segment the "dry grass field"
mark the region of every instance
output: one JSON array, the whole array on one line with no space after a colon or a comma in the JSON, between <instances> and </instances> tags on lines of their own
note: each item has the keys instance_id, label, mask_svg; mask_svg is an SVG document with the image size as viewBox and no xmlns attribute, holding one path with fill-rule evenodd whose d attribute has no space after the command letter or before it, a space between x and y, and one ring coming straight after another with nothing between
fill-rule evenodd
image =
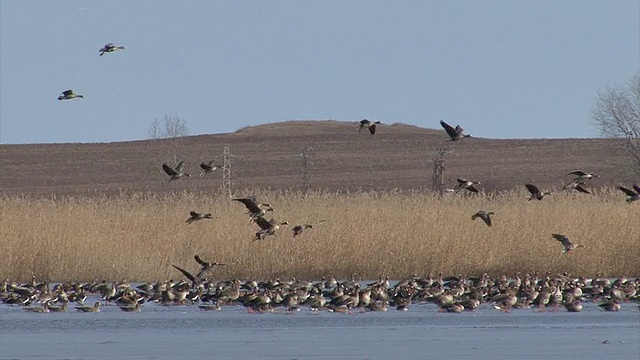
<instances>
[{"instance_id":1,"label":"dry grass field","mask_svg":"<svg viewBox=\"0 0 640 360\"><path fill-rule=\"evenodd\" d=\"M59 280L84 280L97 279L151 281L183 277L170 264L175 264L195 273L198 268L192 256L197 253L205 259L229 264L215 272L214 278L253 278L292 277L316 279L324 275L347 278L353 271L363 278L375 278L380 272L395 278L428 273L459 274L508 274L537 271L592 276L597 272L610 276L640 276L640 229L637 225L640 217L640 204L626 204L618 191L606 190L593 196L578 194L557 194L540 201L527 201L524 192L515 192L489 198L484 196L454 196L439 198L419 192L332 194L260 193L258 197L269 201L276 209L273 215L279 220L289 221L291 225L328 220L293 240L289 229L282 229L278 237L252 242L257 226L249 222L243 205L222 196L199 196L189 193L171 196L143 195L120 197L72 198L53 200L6 197L1 200L1 217L3 260L0 264L0 274L5 277L26 280L31 276ZM566 233L575 243L586 245L571 254L561 254L562 245L550 237L552 233ZM471 222L471 215L480 209L495 211L494 226L488 227L479 219ZM185 224L191 209L213 213L214 219Z\"/></svg>"},{"instance_id":2,"label":"dry grass field","mask_svg":"<svg viewBox=\"0 0 640 360\"><path fill-rule=\"evenodd\" d=\"M99 279L141 281L183 278L170 264L196 272L197 266L192 255L229 264L215 272L214 278L244 278L295 277L313 279L323 276L347 277L354 271L360 278L375 278L382 272L393 278L429 273L466 274L565 271L575 275L640 276L640 203L626 204L622 193L614 189L616 185L636 182L617 140L597 139L517 140L470 139L446 144L444 132L403 125L381 126L375 136L355 131L355 124L334 121L290 122L242 129L232 134L185 137L178 150L194 177L169 183L159 164L173 161L173 150L166 140L97 144L0 145L1 186L0 221L1 276L24 281L33 275L58 281ZM243 206L220 194L221 174L199 178L197 163L220 157L224 146L229 146L234 157L233 187L235 196L256 195L276 208L275 217L292 225L328 220L295 240L285 228L276 239L252 242L257 226L249 222ZM487 195L433 197L428 189L433 165L429 161L440 146L452 150L447 156L445 178L450 187L458 176L478 180ZM588 186L595 195L558 193L539 201L527 201L522 184L532 182L543 188L557 189L571 178L563 175L578 168L603 175ZM307 145L313 146L312 193L301 193L301 149ZM563 233L584 246L570 255L561 253L562 246L551 237L551 233ZM479 220L471 221L471 215L482 208L496 213L491 229ZM185 224L189 211L212 212L215 219Z\"/></svg>"}]
</instances>

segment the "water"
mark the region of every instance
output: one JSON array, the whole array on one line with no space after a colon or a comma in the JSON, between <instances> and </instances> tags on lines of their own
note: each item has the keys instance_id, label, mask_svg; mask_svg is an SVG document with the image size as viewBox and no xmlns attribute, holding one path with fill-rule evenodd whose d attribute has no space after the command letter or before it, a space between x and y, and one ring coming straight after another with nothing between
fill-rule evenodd
<instances>
[{"instance_id":1,"label":"water","mask_svg":"<svg viewBox=\"0 0 640 360\"><path fill-rule=\"evenodd\" d=\"M100 313L79 313L71 305L68 313L31 313L14 306L0 306L0 359L232 359L260 358L265 359L476 359L640 359L640 314L636 303L624 303L620 312L602 312L595 303L585 302L582 313L569 313L564 310L540 312L532 309L516 310L506 313L493 309L490 304L484 304L475 311L458 314L438 312L434 304L412 304L405 313L390 307L388 312L373 312L346 314L322 312L315 315L306 308L294 314L276 313L250 314L241 306L223 306L222 311L202 311L196 306L161 306L154 304L144 304L140 313L127 313L114 306L103 306Z\"/></svg>"}]
</instances>

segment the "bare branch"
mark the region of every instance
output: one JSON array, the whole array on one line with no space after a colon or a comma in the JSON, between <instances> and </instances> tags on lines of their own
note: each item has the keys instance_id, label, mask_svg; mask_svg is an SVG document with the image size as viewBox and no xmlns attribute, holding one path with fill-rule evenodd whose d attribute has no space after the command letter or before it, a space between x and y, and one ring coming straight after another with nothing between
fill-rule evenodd
<instances>
[{"instance_id":1,"label":"bare branch","mask_svg":"<svg viewBox=\"0 0 640 360\"><path fill-rule=\"evenodd\" d=\"M156 118L151 122L149 130L149 139L167 139L175 163L178 164L178 154L182 143L183 137L188 135L187 122L177 115L173 115L165 114L161 122Z\"/></svg>"},{"instance_id":2,"label":"bare branch","mask_svg":"<svg viewBox=\"0 0 640 360\"><path fill-rule=\"evenodd\" d=\"M609 86L597 92L596 101L591 111L591 117L593 121L593 125L598 129L602 136L626 139L624 148L632 161L637 173L640 174L640 72L629 80L625 85L613 86Z\"/></svg>"}]
</instances>

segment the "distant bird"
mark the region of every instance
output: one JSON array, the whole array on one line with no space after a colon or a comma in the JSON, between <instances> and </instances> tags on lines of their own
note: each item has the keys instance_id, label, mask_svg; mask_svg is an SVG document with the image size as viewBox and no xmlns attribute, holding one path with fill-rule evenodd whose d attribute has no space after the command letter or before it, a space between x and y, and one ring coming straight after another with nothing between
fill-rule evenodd
<instances>
[{"instance_id":1,"label":"distant bird","mask_svg":"<svg viewBox=\"0 0 640 360\"><path fill-rule=\"evenodd\" d=\"M581 312L583 308L583 306L580 300L573 300L575 301L568 302L563 304L569 313L570 312Z\"/></svg>"},{"instance_id":2,"label":"distant bird","mask_svg":"<svg viewBox=\"0 0 640 360\"><path fill-rule=\"evenodd\" d=\"M69 89L68 89L60 93L62 94L58 96L58 100L68 100L76 98L84 98L84 96L80 94L76 94L73 90Z\"/></svg>"},{"instance_id":3,"label":"distant bird","mask_svg":"<svg viewBox=\"0 0 640 360\"><path fill-rule=\"evenodd\" d=\"M203 260L197 255L195 255L194 258L197 263L201 265L201 269L197 276L197 278L202 278L211 270L216 266L225 266L225 264L217 263L219 262L214 262L210 263Z\"/></svg>"},{"instance_id":4,"label":"distant bird","mask_svg":"<svg viewBox=\"0 0 640 360\"><path fill-rule=\"evenodd\" d=\"M615 300L609 300L598 305L602 310L607 311L619 311L621 308L620 304Z\"/></svg>"},{"instance_id":5,"label":"distant bird","mask_svg":"<svg viewBox=\"0 0 640 360\"><path fill-rule=\"evenodd\" d=\"M99 50L100 56L104 55L106 53L114 52L118 50L122 50L126 48L123 46L118 46L113 43L107 43L100 49Z\"/></svg>"},{"instance_id":6,"label":"distant bird","mask_svg":"<svg viewBox=\"0 0 640 360\"><path fill-rule=\"evenodd\" d=\"M473 186L478 184L479 186L480 182L475 182L469 181L463 178L458 178L457 181L459 183L454 186L454 190L457 192L463 189L465 189L469 191L474 193L478 193L478 189Z\"/></svg>"},{"instance_id":7,"label":"distant bird","mask_svg":"<svg viewBox=\"0 0 640 360\"><path fill-rule=\"evenodd\" d=\"M494 215L494 212L487 212L483 210L481 210L472 215L471 219L474 220L478 218L478 217L482 219L485 223L487 226L491 227L492 225L492 221L490 215Z\"/></svg>"},{"instance_id":8,"label":"distant bird","mask_svg":"<svg viewBox=\"0 0 640 360\"><path fill-rule=\"evenodd\" d=\"M549 192L541 192L538 187L532 184L526 184L525 186L530 193L531 194L528 199L529 201L534 199L538 200L542 200L545 195L550 195L553 193Z\"/></svg>"},{"instance_id":9,"label":"distant bird","mask_svg":"<svg viewBox=\"0 0 640 360\"><path fill-rule=\"evenodd\" d=\"M256 218L261 217L265 215L267 211L274 211L273 207L267 203L258 202L254 197L247 197L243 198L235 198L231 200L237 201L245 205L247 209L251 220L255 220Z\"/></svg>"},{"instance_id":10,"label":"distant bird","mask_svg":"<svg viewBox=\"0 0 640 360\"><path fill-rule=\"evenodd\" d=\"M192 222L204 219L212 219L212 213L202 214L195 211L190 211L190 216L186 221L187 224L191 224Z\"/></svg>"},{"instance_id":11,"label":"distant bird","mask_svg":"<svg viewBox=\"0 0 640 360\"><path fill-rule=\"evenodd\" d=\"M569 175L575 175L575 177L574 182L578 180L589 180L595 177L599 177L598 175L591 173L587 173L581 170L577 170L566 174Z\"/></svg>"},{"instance_id":12,"label":"distant bird","mask_svg":"<svg viewBox=\"0 0 640 360\"><path fill-rule=\"evenodd\" d=\"M446 141L457 141L467 137L471 137L472 136L468 134L464 134L464 129L459 125L458 125L454 128L443 120L441 120L440 123L447 133L449 137L450 138Z\"/></svg>"},{"instance_id":13,"label":"distant bird","mask_svg":"<svg viewBox=\"0 0 640 360\"><path fill-rule=\"evenodd\" d=\"M564 186L563 185L563 190L577 190L577 191L582 193L591 194L587 189L583 187L585 185L584 182L578 181L580 180L576 180Z\"/></svg>"},{"instance_id":14,"label":"distant bird","mask_svg":"<svg viewBox=\"0 0 640 360\"><path fill-rule=\"evenodd\" d=\"M563 253L571 253L577 248L584 247L584 245L575 244L566 236L562 234L552 234L551 236L562 244L563 248L562 254Z\"/></svg>"},{"instance_id":15,"label":"distant bird","mask_svg":"<svg viewBox=\"0 0 640 360\"><path fill-rule=\"evenodd\" d=\"M189 177L192 175L188 173L184 173L184 161L181 161L176 167L175 169L171 168L168 164L164 163L163 162L162 167L166 174L170 176L170 181L176 180L184 176Z\"/></svg>"},{"instance_id":16,"label":"distant bird","mask_svg":"<svg viewBox=\"0 0 640 360\"><path fill-rule=\"evenodd\" d=\"M97 302L95 302L93 306L76 306L76 309L81 312L100 312L100 308L101 304L98 300Z\"/></svg>"},{"instance_id":17,"label":"distant bird","mask_svg":"<svg viewBox=\"0 0 640 360\"><path fill-rule=\"evenodd\" d=\"M369 132L370 130L371 135L374 135L376 130L376 125L382 123L379 121L372 122L368 119L364 119L360 121L358 128L358 132L359 132L364 128L368 128Z\"/></svg>"},{"instance_id":18,"label":"distant bird","mask_svg":"<svg viewBox=\"0 0 640 360\"><path fill-rule=\"evenodd\" d=\"M204 162L201 162L200 166L203 171L200 175L200 177L204 178L207 174L212 172L221 167L217 165L214 165L215 160L212 160L206 163Z\"/></svg>"},{"instance_id":19,"label":"distant bird","mask_svg":"<svg viewBox=\"0 0 640 360\"><path fill-rule=\"evenodd\" d=\"M314 226L325 222L327 220L322 220L315 224L311 224L297 225L292 228L293 239L294 238L295 238L303 233L304 230L308 229L312 229Z\"/></svg>"},{"instance_id":20,"label":"distant bird","mask_svg":"<svg viewBox=\"0 0 640 360\"><path fill-rule=\"evenodd\" d=\"M640 186L634 183L633 188L634 190L621 186L618 186L618 189L625 193L627 196L626 201L627 203L631 203L635 201L640 200Z\"/></svg>"},{"instance_id":21,"label":"distant bird","mask_svg":"<svg viewBox=\"0 0 640 360\"><path fill-rule=\"evenodd\" d=\"M277 236L276 231L282 226L290 224L287 221L283 222L279 222L272 218L268 222L264 217L260 216L255 219L256 224L262 229L256 233L254 240L262 240L269 236Z\"/></svg>"}]
</instances>

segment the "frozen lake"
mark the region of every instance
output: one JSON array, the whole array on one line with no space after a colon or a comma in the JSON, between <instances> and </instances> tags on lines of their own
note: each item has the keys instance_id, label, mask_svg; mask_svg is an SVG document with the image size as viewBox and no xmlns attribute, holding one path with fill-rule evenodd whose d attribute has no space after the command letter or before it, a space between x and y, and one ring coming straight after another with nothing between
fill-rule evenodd
<instances>
[{"instance_id":1,"label":"frozen lake","mask_svg":"<svg viewBox=\"0 0 640 360\"><path fill-rule=\"evenodd\" d=\"M100 313L79 313L71 305L68 313L31 313L15 306L0 306L0 359L232 359L256 358L267 359L485 359L640 359L640 314L637 303L624 303L620 312L603 312L594 303L584 302L584 312L570 313L564 310L541 312L531 309L519 310L503 313L486 304L474 311L459 314L438 312L434 304L411 305L406 313L390 307L388 312L372 312L347 314L323 312L315 315L305 307L295 314L275 313L249 314L243 306L228 306L219 311L202 311L196 306L161 306L154 304L144 304L140 313L123 312L116 306L104 306Z\"/></svg>"}]
</instances>

